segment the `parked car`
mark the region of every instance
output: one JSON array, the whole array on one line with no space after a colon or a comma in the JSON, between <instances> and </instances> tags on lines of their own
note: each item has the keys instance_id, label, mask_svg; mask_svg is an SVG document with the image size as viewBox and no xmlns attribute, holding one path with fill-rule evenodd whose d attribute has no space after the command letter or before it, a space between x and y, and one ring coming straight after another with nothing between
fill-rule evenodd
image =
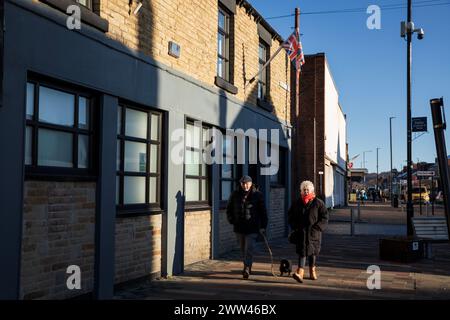
<instances>
[{"instance_id":1,"label":"parked car","mask_svg":"<svg viewBox=\"0 0 450 320\"><path fill-rule=\"evenodd\" d=\"M418 203L423 202L421 203L426 203L430 201L429 193L426 187L424 186L420 187L413 187L412 192L412 199L413 203ZM407 189L405 189L404 192L403 196L406 202L407 198Z\"/></svg>"}]
</instances>

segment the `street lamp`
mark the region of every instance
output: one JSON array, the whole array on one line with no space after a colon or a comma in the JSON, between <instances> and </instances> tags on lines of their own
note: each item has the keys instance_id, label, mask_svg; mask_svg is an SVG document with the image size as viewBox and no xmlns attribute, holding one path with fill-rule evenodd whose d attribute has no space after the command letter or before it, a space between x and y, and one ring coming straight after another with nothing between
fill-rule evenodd
<instances>
[{"instance_id":1,"label":"street lamp","mask_svg":"<svg viewBox=\"0 0 450 320\"><path fill-rule=\"evenodd\" d=\"M365 153L370 152L372 152L372 150L366 150L368 151L363 151L363 166L361 167L366 168ZM364 183L366 182L365 175L364 176Z\"/></svg>"},{"instance_id":2,"label":"street lamp","mask_svg":"<svg viewBox=\"0 0 450 320\"><path fill-rule=\"evenodd\" d=\"M393 162L392 157L392 119L396 118L394 117L389 117L390 127L390 193L391 205L393 205L393 194L392 190L393 186L392 183L393 178L392 165Z\"/></svg>"},{"instance_id":3,"label":"street lamp","mask_svg":"<svg viewBox=\"0 0 450 320\"><path fill-rule=\"evenodd\" d=\"M422 28L414 28L414 24L412 21L412 0L408 0L407 22L401 22L401 38L406 36L407 42L407 163L407 227L407 235L412 237L413 233L412 219L413 215L412 194L412 164L411 157L412 159L411 118L411 75L412 53L412 35L416 32L419 40L422 40L424 36L424 32Z\"/></svg>"},{"instance_id":4,"label":"street lamp","mask_svg":"<svg viewBox=\"0 0 450 320\"><path fill-rule=\"evenodd\" d=\"M376 189L378 192L379 188L378 182L379 176L378 178L379 173L378 166L378 150L382 148L378 147L376 149L376 155L377 153L376 158L377 163L376 165L377 171L376 175L377 173L376 178Z\"/></svg>"}]
</instances>

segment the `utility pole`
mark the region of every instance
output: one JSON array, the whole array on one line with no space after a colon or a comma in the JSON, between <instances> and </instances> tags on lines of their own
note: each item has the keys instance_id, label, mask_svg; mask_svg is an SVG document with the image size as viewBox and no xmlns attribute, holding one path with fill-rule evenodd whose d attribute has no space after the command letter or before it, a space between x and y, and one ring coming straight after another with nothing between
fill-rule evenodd
<instances>
[{"instance_id":1,"label":"utility pole","mask_svg":"<svg viewBox=\"0 0 450 320\"><path fill-rule=\"evenodd\" d=\"M392 189L393 191L393 186L392 182L393 178L392 163L393 163L392 154L392 119L396 118L395 117L391 117L389 118L390 126L390 194L391 206L393 206L393 194Z\"/></svg>"},{"instance_id":2,"label":"utility pole","mask_svg":"<svg viewBox=\"0 0 450 320\"><path fill-rule=\"evenodd\" d=\"M407 33L407 236L413 236L412 219L413 215L412 194L412 142L411 137L412 133L411 122L411 75L412 53L412 33L409 27ZM412 0L408 0L408 5L407 22L408 26L412 21Z\"/></svg>"},{"instance_id":3,"label":"utility pole","mask_svg":"<svg viewBox=\"0 0 450 320\"><path fill-rule=\"evenodd\" d=\"M379 183L378 185L379 178L379 174L378 159L379 159L378 156L378 150L382 148L377 147L376 150L376 170L377 168L376 177L376 190L378 193L379 189Z\"/></svg>"}]
</instances>

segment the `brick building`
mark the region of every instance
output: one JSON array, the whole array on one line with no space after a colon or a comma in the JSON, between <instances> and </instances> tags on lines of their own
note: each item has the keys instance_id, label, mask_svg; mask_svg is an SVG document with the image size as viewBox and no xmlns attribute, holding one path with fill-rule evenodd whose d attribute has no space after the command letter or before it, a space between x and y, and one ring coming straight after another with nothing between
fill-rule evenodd
<instances>
[{"instance_id":1,"label":"brick building","mask_svg":"<svg viewBox=\"0 0 450 320\"><path fill-rule=\"evenodd\" d=\"M295 131L293 138L293 159L297 159L293 163L293 179L292 190L298 190L300 182L307 179L314 183L316 191L329 207L341 206L346 204L347 182L347 168L346 117L341 108L337 89L331 74L325 54L305 55L306 62L301 71L300 78L300 98L299 114L297 118L293 110L291 116Z\"/></svg>"},{"instance_id":2,"label":"brick building","mask_svg":"<svg viewBox=\"0 0 450 320\"><path fill-rule=\"evenodd\" d=\"M280 53L265 72L253 84L248 81L284 40L246 0L143 0L4 0L0 9L0 20L5 30L1 39L1 69L3 85L0 94L0 218L0 299L58 299L93 293L96 298L112 298L114 285L143 277L178 274L187 264L216 257L236 246L233 233L225 218L226 200L242 174L251 174L263 193L270 211L268 232L271 238L286 234L286 208L290 201L290 129L290 64L285 54ZM279 173L270 176L261 174L262 163L237 165L188 162L176 163L171 160L172 152L181 143L181 155L186 159L198 158L203 153L202 133L209 129L278 129L281 139L269 142L280 147ZM66 284L68 265L77 265L81 268L82 290L68 290ZM66 11L74 3L81 15L81 29ZM192 134L193 140L172 137L179 128Z\"/></svg>"}]
</instances>

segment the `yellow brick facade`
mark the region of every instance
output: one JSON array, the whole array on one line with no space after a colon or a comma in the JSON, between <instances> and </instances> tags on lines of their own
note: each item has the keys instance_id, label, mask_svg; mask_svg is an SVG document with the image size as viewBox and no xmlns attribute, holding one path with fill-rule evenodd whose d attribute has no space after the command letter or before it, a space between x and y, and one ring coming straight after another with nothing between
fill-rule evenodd
<instances>
[{"instance_id":1,"label":"yellow brick facade","mask_svg":"<svg viewBox=\"0 0 450 320\"><path fill-rule=\"evenodd\" d=\"M183 72L208 86L213 86L216 73L217 48L218 10L218 0L142 0L143 5L138 14L134 16L133 12L137 5L135 0L130 7L129 0L94 0L94 10L103 18L109 21L109 37L118 41L133 49L139 50L157 61L177 70ZM251 105L256 106L257 92L257 81L249 85L248 81L258 72L258 48L259 40L257 19L242 5L237 5L234 17L234 85L238 88L237 99ZM283 49L270 65L270 101L274 107L274 114L281 120L290 121L289 116L290 94L279 83L289 84L289 74L291 64L287 62L286 54ZM168 54L169 40L179 44L181 48L180 58L174 58ZM270 53L273 54L281 44L279 40L273 39ZM243 85L247 80L247 87Z\"/></svg>"}]
</instances>

